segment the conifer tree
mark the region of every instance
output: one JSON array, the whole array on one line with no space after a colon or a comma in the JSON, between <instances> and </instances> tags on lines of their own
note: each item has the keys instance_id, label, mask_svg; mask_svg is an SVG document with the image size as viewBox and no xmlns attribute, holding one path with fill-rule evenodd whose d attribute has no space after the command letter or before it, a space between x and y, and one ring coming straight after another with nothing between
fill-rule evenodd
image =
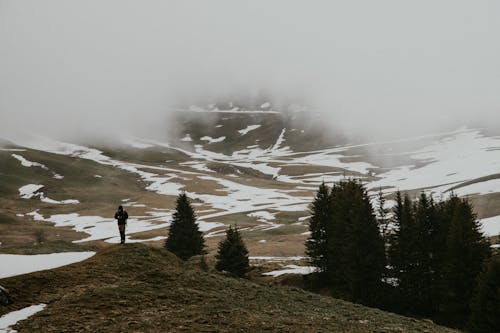
<instances>
[{"instance_id":1,"label":"conifer tree","mask_svg":"<svg viewBox=\"0 0 500 333\"><path fill-rule=\"evenodd\" d=\"M318 268L319 272L323 275L327 269L327 238L326 229L332 218L330 195L328 186L322 183L319 187L315 198L311 205L311 214L309 228L310 232L310 236L306 242L306 253L309 257L313 265Z\"/></svg>"},{"instance_id":2,"label":"conifer tree","mask_svg":"<svg viewBox=\"0 0 500 333\"><path fill-rule=\"evenodd\" d=\"M447 238L449 226L451 221L455 205L461 201L457 196L452 196L448 199L435 204L434 226L433 230L432 245L433 255L431 259L431 265L433 273L432 300L433 298L433 313L436 314L440 311L441 303L444 288L443 283L447 283L444 277L444 268L446 259L447 245Z\"/></svg>"},{"instance_id":3,"label":"conifer tree","mask_svg":"<svg viewBox=\"0 0 500 333\"><path fill-rule=\"evenodd\" d=\"M377 218L380 229L385 242L388 243L390 237L391 231L389 227L391 222L389 218L388 217L388 210L385 206L386 200L383 193L381 189L380 188L377 197Z\"/></svg>"},{"instance_id":4,"label":"conifer tree","mask_svg":"<svg viewBox=\"0 0 500 333\"><path fill-rule=\"evenodd\" d=\"M176 207L172 223L170 226L168 238L165 243L165 247L182 259L186 260L195 255L202 254L204 251L204 240L203 235L199 230L196 220L196 216L187 196L185 193L181 193L178 197L176 203Z\"/></svg>"},{"instance_id":5,"label":"conifer tree","mask_svg":"<svg viewBox=\"0 0 500 333\"><path fill-rule=\"evenodd\" d=\"M454 206L448 231L442 281L443 295L441 302L441 316L444 322L462 327L465 323L470 313L469 305L471 301L473 292L476 288L477 278L481 270L483 264L491 255L488 241L487 241L479 230L479 225L470 203L467 199L453 199L456 204Z\"/></svg>"},{"instance_id":6,"label":"conifer tree","mask_svg":"<svg viewBox=\"0 0 500 333\"><path fill-rule=\"evenodd\" d=\"M335 295L368 305L376 304L385 265L385 254L384 245L367 191L360 182L352 179L339 182L334 185L330 194L332 205L332 219L326 228L327 234L327 245L328 249L327 256L327 270Z\"/></svg>"},{"instance_id":7,"label":"conifer tree","mask_svg":"<svg viewBox=\"0 0 500 333\"><path fill-rule=\"evenodd\" d=\"M400 241L401 231L401 227L404 223L403 219L404 217L403 213L405 209L402 195L400 191L397 191L395 199L396 203L393 209L393 215L392 220L394 227L394 232L389 238L390 245L389 248L388 263L391 268L392 274L395 278L399 278L399 270L401 266L401 253L402 251Z\"/></svg>"},{"instance_id":8,"label":"conifer tree","mask_svg":"<svg viewBox=\"0 0 500 333\"><path fill-rule=\"evenodd\" d=\"M479 277L478 284L471 306L471 315L468 324L468 331L472 333L479 333L500 332L500 256L491 259Z\"/></svg>"},{"instance_id":9,"label":"conifer tree","mask_svg":"<svg viewBox=\"0 0 500 333\"><path fill-rule=\"evenodd\" d=\"M400 304L402 312L415 312L415 300L417 297L419 280L419 260L417 235L418 233L415 217L415 211L416 207L411 201L407 193L403 196L398 192L396 198L396 205L394 209L394 223L396 230L395 234L392 238L390 261L393 267L394 276L398 282L398 289L400 297Z\"/></svg>"},{"instance_id":10,"label":"conifer tree","mask_svg":"<svg viewBox=\"0 0 500 333\"><path fill-rule=\"evenodd\" d=\"M420 315L431 316L441 322L462 328L470 312L469 305L471 298L482 263L490 256L489 244L479 231L479 226L469 200L459 198L454 195L444 202L434 203L432 199L424 194L413 204L408 196L397 193L393 220L397 230L391 239L390 260L393 275L398 281L399 308L393 310Z\"/></svg>"},{"instance_id":11,"label":"conifer tree","mask_svg":"<svg viewBox=\"0 0 500 333\"><path fill-rule=\"evenodd\" d=\"M220 271L225 271L239 277L244 277L249 269L249 264L248 251L240 234L236 227L232 228L231 225L226 232L226 238L219 243L218 248L218 252L216 256L216 269Z\"/></svg>"},{"instance_id":12,"label":"conifer tree","mask_svg":"<svg viewBox=\"0 0 500 333\"><path fill-rule=\"evenodd\" d=\"M393 273L398 282L398 289L400 297L400 311L423 315L429 315L433 314L434 272L433 267L435 227L436 223L436 208L433 200L423 192L416 202L412 202L406 193L403 199L399 191L396 195L396 206L394 210L394 223L397 229L391 240L390 262L393 267Z\"/></svg>"},{"instance_id":13,"label":"conifer tree","mask_svg":"<svg viewBox=\"0 0 500 333\"><path fill-rule=\"evenodd\" d=\"M415 205L415 220L416 234L415 253L416 265L413 271L414 290L413 299L415 312L427 316L432 314L434 306L432 297L434 281L434 273L432 265L432 259L434 255L433 242L435 235L434 229L435 225L435 209L433 200L424 193L422 193Z\"/></svg>"}]
</instances>

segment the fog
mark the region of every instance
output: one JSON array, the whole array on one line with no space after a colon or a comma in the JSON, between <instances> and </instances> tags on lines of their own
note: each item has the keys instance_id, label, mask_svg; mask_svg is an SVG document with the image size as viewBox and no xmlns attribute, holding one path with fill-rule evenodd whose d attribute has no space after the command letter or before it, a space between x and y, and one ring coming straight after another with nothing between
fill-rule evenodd
<instances>
[{"instance_id":1,"label":"fog","mask_svg":"<svg viewBox=\"0 0 500 333\"><path fill-rule=\"evenodd\" d=\"M168 114L180 103L235 94L254 94L264 90L271 93L275 99L295 99L306 102L323 115L323 119L349 135L384 136L408 135L464 125L493 124L500 110L500 1L494 0L461 1L457 0L305 1L215 1L134 1L0 0L0 130L4 133L39 133L58 136L107 135L113 133L130 133L136 135L159 135L165 131Z\"/></svg>"}]
</instances>

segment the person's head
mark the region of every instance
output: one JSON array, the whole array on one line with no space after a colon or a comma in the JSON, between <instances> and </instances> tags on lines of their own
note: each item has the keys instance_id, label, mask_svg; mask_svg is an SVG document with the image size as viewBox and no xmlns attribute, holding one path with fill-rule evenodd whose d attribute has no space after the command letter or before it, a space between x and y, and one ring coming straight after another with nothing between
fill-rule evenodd
<instances>
[{"instance_id":1,"label":"person's head","mask_svg":"<svg viewBox=\"0 0 500 333\"><path fill-rule=\"evenodd\" d=\"M119 211L122 211L123 209L122 205L119 205L118 208Z\"/></svg>"}]
</instances>

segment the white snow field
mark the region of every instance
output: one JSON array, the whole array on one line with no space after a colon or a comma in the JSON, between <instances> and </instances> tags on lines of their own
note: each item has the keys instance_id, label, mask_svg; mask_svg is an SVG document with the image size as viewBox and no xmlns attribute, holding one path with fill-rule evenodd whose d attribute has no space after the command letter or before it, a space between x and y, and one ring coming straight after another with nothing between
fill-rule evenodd
<instances>
[{"instance_id":1,"label":"white snow field","mask_svg":"<svg viewBox=\"0 0 500 333\"><path fill-rule=\"evenodd\" d=\"M427 188L443 185L449 185L444 191L461 182L475 179L500 173L500 137L485 137L479 130L461 129L451 135L445 136L434 143L414 152L410 156L415 162L414 164L400 167L378 175L381 179L370 184L374 188L386 186L403 190ZM417 167L420 162L423 166ZM500 191L500 187L495 189Z\"/></svg>"},{"instance_id":2,"label":"white snow field","mask_svg":"<svg viewBox=\"0 0 500 333\"><path fill-rule=\"evenodd\" d=\"M37 313L43 310L47 305L42 303L43 304L34 305L15 311L8 313L0 317L0 333L16 333L17 331L11 328L20 321L24 320Z\"/></svg>"},{"instance_id":3,"label":"white snow field","mask_svg":"<svg viewBox=\"0 0 500 333\"><path fill-rule=\"evenodd\" d=\"M85 260L93 256L96 252L89 251L85 252L69 252L45 254L32 255L0 254L0 279L13 276L44 270L56 268Z\"/></svg>"},{"instance_id":4,"label":"white snow field","mask_svg":"<svg viewBox=\"0 0 500 333\"><path fill-rule=\"evenodd\" d=\"M265 150L255 145L233 152L229 155L210 150L200 145L194 145L191 150L148 139L134 139L133 144L138 147L165 147L176 150L189 156L191 161L182 164L187 168L179 169L125 162L110 158L97 149L41 138L17 141L19 146L91 160L136 174L147 184L145 188L159 194L175 196L185 188L185 181L201 180L216 183L219 187L217 195L193 191L185 192L192 199L199 200L217 211L200 216L200 222L235 213L307 211L312 195L305 196L294 193L314 190L323 181L329 183L343 179L346 173L363 179L372 193L383 187L385 193L401 190L421 189L446 197L452 188L457 195L485 195L500 192L500 179L491 176L500 173L500 137L484 135L481 130L464 128L451 132L394 141L341 146L313 151L294 152L286 143L287 128L283 128L273 144ZM420 148L411 151L387 153L390 158L402 157L411 163L388 168L359 159L355 149L378 147L389 148L403 142L418 142ZM207 168L208 162L216 162L239 167L250 168L272 177L277 184L276 188L241 184L240 175L220 175ZM89 239L106 239L114 243L115 231L110 221L102 218L78 216L74 221L55 221L59 225L69 225L90 234ZM344 170L340 171L308 173L300 175L287 175L285 166L321 166ZM149 221L149 217L138 217L136 232L165 227ZM495 233L500 222L500 216L480 220L487 234ZM25 198L36 196L42 185L31 184L20 193ZM260 217L261 228L281 226ZM206 136L201 139L211 143L224 141L224 137L214 138ZM248 125L240 134L246 135L258 125ZM290 183L292 189L285 190L279 183ZM420 144L424 138L427 144ZM477 178L490 176L485 180ZM191 137L187 134L184 140Z\"/></svg>"},{"instance_id":5,"label":"white snow field","mask_svg":"<svg viewBox=\"0 0 500 333\"><path fill-rule=\"evenodd\" d=\"M70 214L61 214L53 215L43 221L53 222L56 227L64 227L68 226L78 232L83 232L88 234L88 237L75 241L77 243L98 240L105 240L110 243L119 243L120 241L118 234L117 224L115 219L111 218L105 218L98 216L81 216L76 213ZM130 218L127 223L127 238L136 233L168 227L170 222L161 222L163 217L156 216L145 220L140 220L136 218Z\"/></svg>"}]
</instances>

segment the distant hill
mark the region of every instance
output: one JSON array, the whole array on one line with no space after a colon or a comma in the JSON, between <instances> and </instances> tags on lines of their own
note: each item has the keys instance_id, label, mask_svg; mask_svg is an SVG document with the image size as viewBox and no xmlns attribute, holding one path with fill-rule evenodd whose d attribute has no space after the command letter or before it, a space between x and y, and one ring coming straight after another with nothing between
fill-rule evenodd
<instances>
[{"instance_id":1,"label":"distant hill","mask_svg":"<svg viewBox=\"0 0 500 333\"><path fill-rule=\"evenodd\" d=\"M437 197L448 196L451 192L471 198L486 235L496 237L500 231L500 138L495 132L482 128L461 128L451 131L387 141L346 138L318 114L300 107L277 107L263 97L251 103L221 102L205 106L191 106L172 114L165 128L166 139L126 136L100 140L96 138L66 142L43 137L7 138L0 140L0 235L0 249L22 243L31 243L41 236L48 241L62 240L105 244L119 241L112 216L117 206L122 203L130 213L129 241L159 243L165 239L176 197L180 191L185 191L192 200L209 247L209 254L213 254L217 243L227 226L236 223L241 228L251 256L303 257L304 241L308 236L308 207L321 181L329 184L347 177L356 177L364 182L375 200L378 190L384 190L387 208L391 208L395 191L402 190L414 197L424 191Z\"/></svg>"}]
</instances>

